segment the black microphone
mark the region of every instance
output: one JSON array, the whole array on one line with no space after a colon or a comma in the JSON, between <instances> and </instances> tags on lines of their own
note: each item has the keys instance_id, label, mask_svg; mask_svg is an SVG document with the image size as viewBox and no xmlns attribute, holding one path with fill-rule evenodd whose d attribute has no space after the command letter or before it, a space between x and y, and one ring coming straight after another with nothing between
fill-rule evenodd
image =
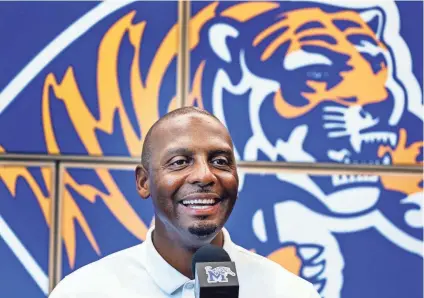
<instances>
[{"instance_id":1,"label":"black microphone","mask_svg":"<svg viewBox=\"0 0 424 298\"><path fill-rule=\"evenodd\" d=\"M207 245L202 247L193 255L192 262L192 271L195 277L195 298L237 298L239 294L239 284L235 264L224 249L214 245Z\"/></svg>"}]
</instances>

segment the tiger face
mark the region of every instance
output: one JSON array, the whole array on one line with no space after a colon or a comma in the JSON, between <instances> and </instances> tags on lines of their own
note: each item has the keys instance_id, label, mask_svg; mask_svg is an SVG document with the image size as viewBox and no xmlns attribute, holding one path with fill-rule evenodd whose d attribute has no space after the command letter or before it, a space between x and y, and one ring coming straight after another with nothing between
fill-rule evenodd
<instances>
[{"instance_id":1,"label":"tiger face","mask_svg":"<svg viewBox=\"0 0 424 298\"><path fill-rule=\"evenodd\" d=\"M362 163L369 164L415 163L418 159L417 148L422 145L406 134L405 127L422 126L417 106L421 105L421 92L415 78L399 66L400 57L405 51L398 33L392 34L394 3L383 9L357 3L326 5L317 0L318 4L300 1L243 3L226 6L214 3L197 12L191 21L193 80L189 103L196 102L214 113L232 132L236 157L242 160L260 160L302 162ZM403 201L415 202L416 206L396 205L397 216L384 211L387 201L381 197L395 198L382 192L395 190L403 197L423 190L415 181L411 184L388 181L386 177L358 175L309 176L305 175L276 174L282 186L301 190L298 196L286 197L284 193L271 195L265 200L274 207L268 209L261 206L252 219L256 237L266 244L265 219L274 218L280 243L296 243L303 268L309 268L310 255L301 252L306 246L316 248L319 260L325 260L328 264L316 275L304 271L301 275L311 281L324 297L339 297L342 288L344 262L342 252L332 232L340 232L344 223L355 218L380 232L398 246L402 246L401 236L408 240L408 244L402 247L411 252L421 245L419 223L413 209L419 206L418 199L411 197ZM363 214L387 219L378 224ZM303 197L307 192L309 199L299 203L297 199ZM410 56L404 55L403 59L405 64L410 63ZM326 223L328 218L336 223L337 228ZM240 186L248 189L248 182L244 187L242 173ZM411 107L415 97L419 104ZM305 232L299 231L299 226L305 226ZM353 232L350 225L345 232ZM353 228L361 231L363 226Z\"/></svg>"},{"instance_id":2,"label":"tiger face","mask_svg":"<svg viewBox=\"0 0 424 298\"><path fill-rule=\"evenodd\" d=\"M364 105L385 100L388 95L385 84L388 76L388 62L384 55L388 50L359 14L351 11L344 11L336 13L328 13L319 8L311 8L291 11L279 16L280 20L257 35L252 44L260 49L260 61L270 60L272 64L284 57L279 63L287 74L281 76L287 80L280 81L280 87L274 97L274 106L281 116L288 119L299 117L309 112L319 104L327 101L346 107L354 105ZM306 83L295 90L287 79L288 75L297 81ZM280 53L272 57L279 49Z\"/></svg>"},{"instance_id":3,"label":"tiger face","mask_svg":"<svg viewBox=\"0 0 424 298\"><path fill-rule=\"evenodd\" d=\"M234 125L226 108L234 98L244 98L247 107L252 134L248 140L240 140L236 146L240 158L244 160L262 159L305 162L324 161L341 163L392 164L399 139L399 123L405 108L406 95L404 83L396 77L396 69L391 51L383 40L384 14L378 9L368 9L360 11L311 6L305 8L282 11L282 7L274 3L261 4L262 12L257 4L243 3L215 13L219 14L199 32L200 39L207 39L213 54L211 59L204 61L202 75L206 78L213 76L214 84L201 84L205 95L212 94L212 111L230 126ZM320 183L326 193L354 184L358 186L374 186L380 184L379 177L358 175L334 175L328 183ZM373 199L359 209L371 207L377 200L378 192L373 188ZM260 27L255 24L268 24Z\"/></svg>"}]
</instances>

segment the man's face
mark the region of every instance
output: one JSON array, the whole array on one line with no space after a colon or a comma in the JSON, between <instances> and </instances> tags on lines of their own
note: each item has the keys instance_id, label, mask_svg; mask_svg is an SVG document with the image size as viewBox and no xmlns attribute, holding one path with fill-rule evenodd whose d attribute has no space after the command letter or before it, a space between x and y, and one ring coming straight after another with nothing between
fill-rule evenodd
<instances>
[{"instance_id":1,"label":"man's face","mask_svg":"<svg viewBox=\"0 0 424 298\"><path fill-rule=\"evenodd\" d=\"M188 241L200 238L204 240L213 238L223 226L231 213L237 197L238 187L238 178L231 139L225 127L214 119L205 115L198 115L180 115L165 121L155 128L152 140L152 152L149 179L149 186L156 212L156 217L168 230L173 230Z\"/></svg>"}]
</instances>

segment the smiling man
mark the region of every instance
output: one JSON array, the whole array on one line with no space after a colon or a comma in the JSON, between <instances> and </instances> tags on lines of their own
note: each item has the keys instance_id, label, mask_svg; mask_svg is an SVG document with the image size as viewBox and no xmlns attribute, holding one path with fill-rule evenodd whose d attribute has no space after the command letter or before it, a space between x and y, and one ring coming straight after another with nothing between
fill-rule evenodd
<instances>
[{"instance_id":1,"label":"smiling man","mask_svg":"<svg viewBox=\"0 0 424 298\"><path fill-rule=\"evenodd\" d=\"M241 248L231 241L230 235L224 226L236 202L238 194L238 176L231 138L226 128L217 118L205 111L194 107L186 107L172 111L157 121L147 133L144 143L142 155L142 164L136 168L136 179L137 191L143 199L151 198L155 212L155 225L148 232L145 241L141 244L113 254L77 270L62 280L52 293L50 298L135 297L163 297L194 298L194 282L191 267L193 254L201 247L209 243L222 247L236 264L240 288L239 297L319 298L318 294L310 283L296 276L270 260Z\"/></svg>"}]
</instances>

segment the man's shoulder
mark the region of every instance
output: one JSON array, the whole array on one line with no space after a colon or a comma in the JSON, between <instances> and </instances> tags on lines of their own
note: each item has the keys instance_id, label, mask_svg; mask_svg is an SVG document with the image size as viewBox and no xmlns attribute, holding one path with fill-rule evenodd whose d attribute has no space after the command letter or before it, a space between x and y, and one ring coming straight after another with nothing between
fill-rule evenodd
<instances>
[{"instance_id":1,"label":"man's shoulder","mask_svg":"<svg viewBox=\"0 0 424 298\"><path fill-rule=\"evenodd\" d=\"M142 269L140 265L140 260L136 256L140 256L140 250L142 249L142 245L137 245L132 247L116 252L84 266L71 273L61 280L49 297L54 298L68 297L64 294L83 292L89 292L93 291L97 292L112 288L120 287L120 284L125 275L129 274L133 271Z\"/></svg>"},{"instance_id":2,"label":"man's shoulder","mask_svg":"<svg viewBox=\"0 0 424 298\"><path fill-rule=\"evenodd\" d=\"M286 269L279 264L269 259L251 251L245 249L239 246L235 245L235 249L237 250L237 261L236 266L239 276L244 275L246 279L255 279L256 275L261 281L266 283L265 288L274 293L292 293L298 297L303 297L312 298L319 297L317 293L315 296L315 290L312 284ZM253 280L250 282L255 283L255 281Z\"/></svg>"}]
</instances>

